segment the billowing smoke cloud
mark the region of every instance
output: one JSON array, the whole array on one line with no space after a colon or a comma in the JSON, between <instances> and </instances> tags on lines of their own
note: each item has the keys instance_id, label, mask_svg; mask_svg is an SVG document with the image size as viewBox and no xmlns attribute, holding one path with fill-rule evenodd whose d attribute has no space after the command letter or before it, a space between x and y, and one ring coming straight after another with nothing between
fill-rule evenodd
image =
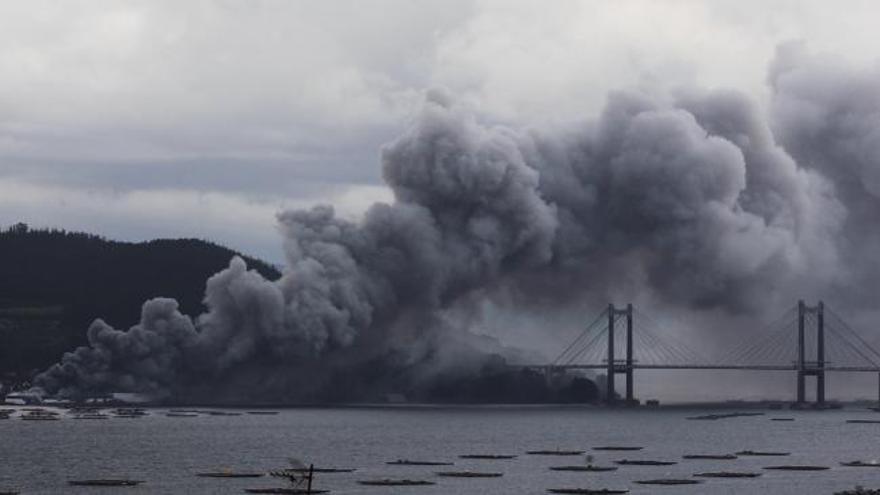
<instances>
[{"instance_id":1,"label":"billowing smoke cloud","mask_svg":"<svg viewBox=\"0 0 880 495\"><path fill-rule=\"evenodd\" d=\"M834 184L836 197L846 206L847 217L835 242L850 262L852 280L842 288L854 306L865 305L876 306L875 290L880 277L880 228L880 146L880 69L856 70L829 56L810 56L802 44L792 43L780 47L768 77L774 91L771 111L772 119L780 141L803 168L818 172Z\"/></svg>"},{"instance_id":2,"label":"billowing smoke cloud","mask_svg":"<svg viewBox=\"0 0 880 495\"><path fill-rule=\"evenodd\" d=\"M173 300L157 299L145 303L141 323L127 331L114 330L98 319L89 330L89 346L78 349L39 377L38 385L61 396L121 389L179 396L199 392L210 395L221 389L302 399L320 397L321 390L366 386L361 375L373 373L381 391L479 358L496 347L480 344L443 318L447 311L479 295L510 288L524 298L566 304L589 293L620 290L619 284L637 282L635 289L673 306L741 312L850 283L852 270L868 252L840 240L848 232L859 232L876 246L880 238L872 228L880 189L880 134L878 77L827 66L785 47L771 67L772 125L759 108L738 92L687 92L660 98L625 92L612 94L598 120L562 131L546 132L484 125L443 91L428 91L421 114L406 133L382 149L383 174L396 199L392 204L374 204L359 223L337 218L329 205L278 215L288 261L282 279L268 282L238 259L206 283L206 313L193 320L179 313ZM878 269L863 284L877 280Z\"/></svg>"}]
</instances>

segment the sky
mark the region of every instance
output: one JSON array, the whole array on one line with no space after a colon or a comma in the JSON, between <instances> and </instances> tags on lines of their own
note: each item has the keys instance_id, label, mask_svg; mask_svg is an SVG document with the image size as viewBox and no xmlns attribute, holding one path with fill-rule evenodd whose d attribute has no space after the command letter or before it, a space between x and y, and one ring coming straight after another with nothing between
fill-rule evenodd
<instances>
[{"instance_id":1,"label":"sky","mask_svg":"<svg viewBox=\"0 0 880 495\"><path fill-rule=\"evenodd\" d=\"M329 203L344 217L355 219L372 203L392 198L380 175L379 150L409 125L429 88L444 88L484 121L522 127L549 127L594 118L611 90L623 88L673 89L682 87L735 88L762 102L767 98L767 67L780 43L800 39L814 52L831 54L857 66L872 66L880 56L875 1L510 1L350 1L316 2L244 0L142 1L33 1L0 1L0 226L23 221L35 226L83 230L122 240L199 236L278 263L283 255L275 215L285 209Z\"/></svg>"}]
</instances>

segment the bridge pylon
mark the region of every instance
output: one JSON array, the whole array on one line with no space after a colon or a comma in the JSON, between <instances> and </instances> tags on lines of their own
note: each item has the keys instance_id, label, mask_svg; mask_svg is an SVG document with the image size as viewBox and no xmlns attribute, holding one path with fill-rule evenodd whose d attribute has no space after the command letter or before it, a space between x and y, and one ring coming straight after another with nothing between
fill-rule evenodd
<instances>
[{"instance_id":1,"label":"bridge pylon","mask_svg":"<svg viewBox=\"0 0 880 495\"><path fill-rule=\"evenodd\" d=\"M816 403L820 405L825 404L825 346L824 303L820 300L816 306L807 306L803 300L798 300L798 350L796 366L797 370L797 404L806 404L806 376L816 376ZM806 332L808 315L815 315L816 335L815 360L807 360Z\"/></svg>"},{"instance_id":2,"label":"bridge pylon","mask_svg":"<svg viewBox=\"0 0 880 495\"><path fill-rule=\"evenodd\" d=\"M627 406L635 403L634 394L633 323L633 304L627 304L626 308L616 309L613 303L609 303L607 314L608 321L606 367L606 402L613 405L616 401L615 392L615 374L623 374L625 378L625 384L626 388L625 399ZM621 360L616 359L615 352L615 322L619 316L625 317L626 325L625 329L626 349L625 359Z\"/></svg>"}]
</instances>

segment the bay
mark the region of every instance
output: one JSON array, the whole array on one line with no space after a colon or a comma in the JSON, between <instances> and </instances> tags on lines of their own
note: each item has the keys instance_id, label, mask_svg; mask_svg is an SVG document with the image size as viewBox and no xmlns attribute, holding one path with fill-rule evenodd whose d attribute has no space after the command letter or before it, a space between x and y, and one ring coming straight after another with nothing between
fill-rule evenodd
<instances>
[{"instance_id":1,"label":"bay","mask_svg":"<svg viewBox=\"0 0 880 495\"><path fill-rule=\"evenodd\" d=\"M711 421L693 421L686 417L725 411L695 408L623 409L547 406L392 406L281 409L277 415L167 417L164 409L150 409L150 415L139 419L75 420L65 413L61 421L23 421L15 417L0 421L0 490L14 488L30 494L72 493L77 494L108 493L107 489L67 486L67 480L122 477L146 481L138 487L109 490L114 493L219 493L243 493L246 487L284 486L279 480L269 477L254 479L197 478L199 471L265 471L289 467L288 457L321 467L356 468L356 472L316 474L315 486L341 494L540 494L551 488L576 487L628 489L633 493L733 494L737 493L828 494L857 485L880 488L880 469L843 467L840 461L880 459L880 424L850 424L847 419L879 419L880 414L864 409L821 411L765 411L766 415L734 417ZM586 450L596 465L610 465L623 458L678 461L673 466L621 466L617 471L600 473L550 471L549 466L585 463L584 457L532 456L526 450ZM634 481L657 478L691 478L694 473L719 470L763 472L755 479L706 479L699 485L666 488L638 485ZM743 450L787 451L791 456L774 458L746 457L726 461L681 459L684 454L725 454ZM434 486L390 488L358 485L357 480L384 478L426 479L438 483ZM500 478L440 478L433 473L440 470L465 470L503 472ZM761 468L776 464L830 465L828 472L765 471ZM455 462L454 467L398 466L385 463L399 459ZM461 454L518 454L514 460L459 459ZM592 451L593 446L643 446L638 452ZM791 417L794 421L770 421L775 417Z\"/></svg>"}]
</instances>

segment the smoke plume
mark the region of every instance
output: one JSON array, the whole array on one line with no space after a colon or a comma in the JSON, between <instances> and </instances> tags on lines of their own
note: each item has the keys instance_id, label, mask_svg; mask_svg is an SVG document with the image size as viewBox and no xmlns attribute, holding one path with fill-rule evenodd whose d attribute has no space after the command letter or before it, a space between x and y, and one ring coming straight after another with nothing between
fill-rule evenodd
<instances>
[{"instance_id":1,"label":"smoke plume","mask_svg":"<svg viewBox=\"0 0 880 495\"><path fill-rule=\"evenodd\" d=\"M507 352L496 343L480 340L446 319L448 311L483 296L508 290L524 300L566 305L586 296L617 292L645 293L671 307L750 313L807 294L829 294L847 286L851 302L880 279L880 263L873 254L880 245L876 221L880 204L880 73L858 71L805 54L799 46L782 46L768 73L773 97L767 110L736 91L686 91L659 97L633 92L614 92L598 119L559 132L485 125L445 91L431 90L410 129L382 150L383 175L395 201L373 205L357 223L339 218L330 205L281 213L278 218L288 263L280 280L267 281L237 258L206 283L206 313L193 319L180 313L173 299L154 299L144 304L140 325L119 331L96 319L88 333L89 345L72 352L38 378L38 386L62 397L122 389L162 396L325 398L357 398L394 390L408 390L454 368L477 370L487 355Z\"/></svg>"}]
</instances>

